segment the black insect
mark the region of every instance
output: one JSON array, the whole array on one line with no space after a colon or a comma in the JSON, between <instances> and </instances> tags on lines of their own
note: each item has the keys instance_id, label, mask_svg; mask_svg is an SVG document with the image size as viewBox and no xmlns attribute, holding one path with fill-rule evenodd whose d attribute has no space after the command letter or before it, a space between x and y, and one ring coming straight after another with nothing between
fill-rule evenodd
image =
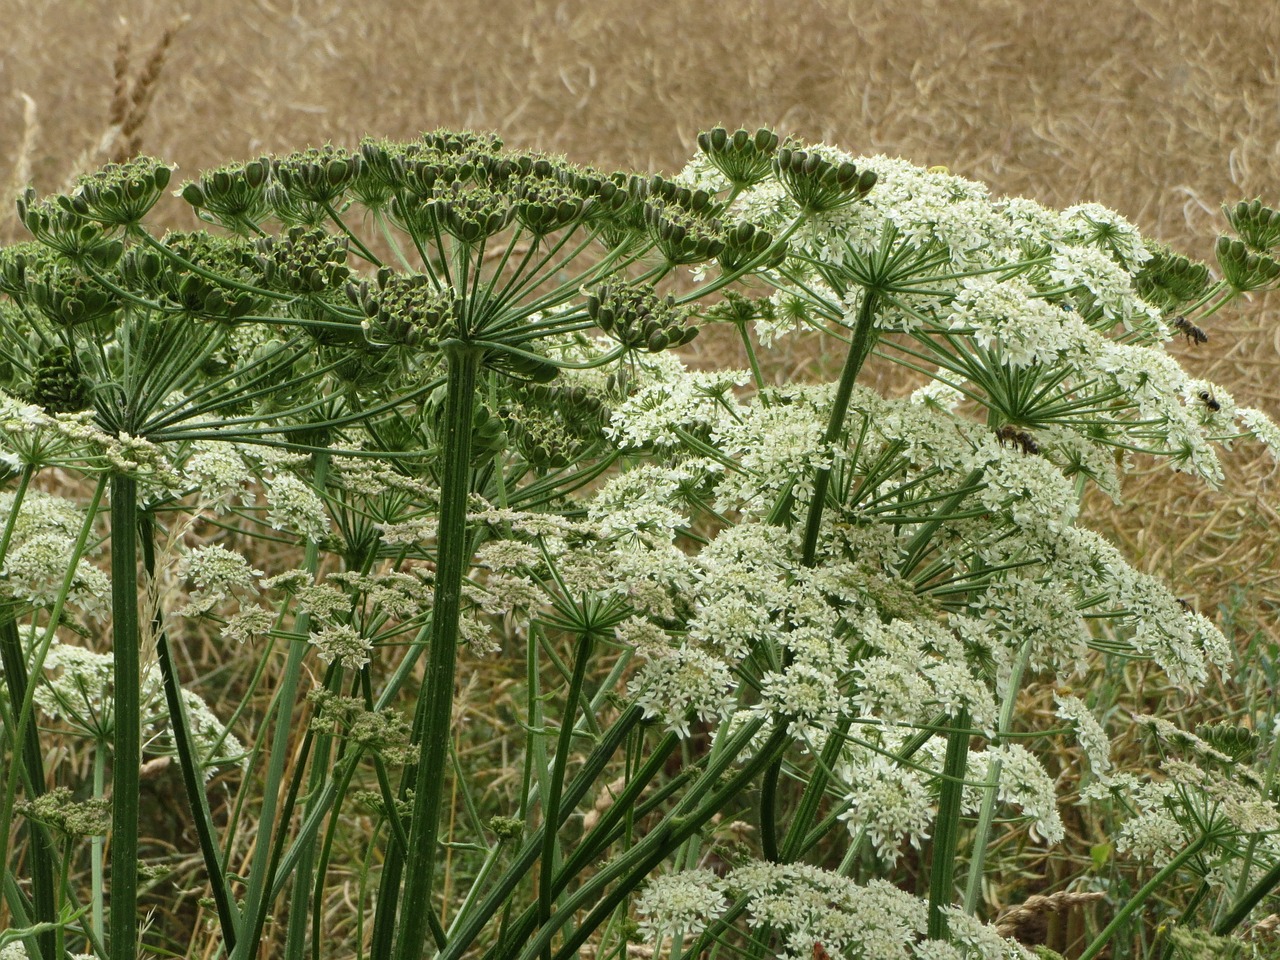
<instances>
[{"instance_id":1,"label":"black insect","mask_svg":"<svg viewBox=\"0 0 1280 960\"><path fill-rule=\"evenodd\" d=\"M1041 451L1034 438L1029 434L1016 428L1012 425L1006 424L997 430L997 436L1001 445L1011 444L1017 447L1025 454L1037 454Z\"/></svg>"},{"instance_id":2,"label":"black insect","mask_svg":"<svg viewBox=\"0 0 1280 960\"><path fill-rule=\"evenodd\" d=\"M1199 398L1211 412L1217 412L1221 410L1221 406L1211 392L1205 390L1198 394Z\"/></svg>"},{"instance_id":3,"label":"black insect","mask_svg":"<svg viewBox=\"0 0 1280 960\"><path fill-rule=\"evenodd\" d=\"M1186 337L1188 344L1198 344L1207 343L1208 337L1204 330L1182 316L1177 316L1171 319L1171 326Z\"/></svg>"}]
</instances>

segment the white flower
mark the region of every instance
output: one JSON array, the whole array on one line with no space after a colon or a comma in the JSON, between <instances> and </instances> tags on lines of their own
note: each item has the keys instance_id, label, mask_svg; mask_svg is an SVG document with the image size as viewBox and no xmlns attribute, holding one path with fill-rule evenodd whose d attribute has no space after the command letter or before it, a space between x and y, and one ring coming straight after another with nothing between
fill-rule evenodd
<instances>
[{"instance_id":1,"label":"white flower","mask_svg":"<svg viewBox=\"0 0 1280 960\"><path fill-rule=\"evenodd\" d=\"M948 931L951 941L968 949L962 954L968 960L1028 960L1032 955L1015 941L1001 936L993 926L967 914L961 907L944 906L941 911L946 915Z\"/></svg>"},{"instance_id":2,"label":"white flower","mask_svg":"<svg viewBox=\"0 0 1280 960\"><path fill-rule=\"evenodd\" d=\"M222 441L203 441L193 445L192 453L183 466L182 471L189 482L198 488L201 498L212 504L215 512L223 512L226 502L246 488L253 476L248 464L236 444Z\"/></svg>"},{"instance_id":3,"label":"white flower","mask_svg":"<svg viewBox=\"0 0 1280 960\"><path fill-rule=\"evenodd\" d=\"M264 635L270 631L275 621L275 614L265 609L256 606L243 609L228 618L222 629L221 634L224 639L242 644L251 638Z\"/></svg>"},{"instance_id":4,"label":"white flower","mask_svg":"<svg viewBox=\"0 0 1280 960\"><path fill-rule=\"evenodd\" d=\"M1017 744L997 744L984 751L989 763L994 760L1000 763L999 785L997 795L1000 801L1011 803L1019 807L1033 819L1032 834L1037 834L1049 844L1057 844L1066 834L1057 809L1057 797L1054 783L1038 760L1029 751Z\"/></svg>"},{"instance_id":5,"label":"white flower","mask_svg":"<svg viewBox=\"0 0 1280 960\"><path fill-rule=\"evenodd\" d=\"M636 902L636 911L640 918L640 932L651 942L660 945L664 936L678 933L685 937L696 937L727 907L725 882L708 869L694 869L650 878Z\"/></svg>"},{"instance_id":6,"label":"white flower","mask_svg":"<svg viewBox=\"0 0 1280 960\"><path fill-rule=\"evenodd\" d=\"M263 577L263 571L252 568L244 556L216 544L194 548L185 554L180 565L180 572L196 589L188 596L188 602L178 613L182 616L198 616L208 612L219 603L236 593L256 593L256 579Z\"/></svg>"},{"instance_id":7,"label":"white flower","mask_svg":"<svg viewBox=\"0 0 1280 960\"><path fill-rule=\"evenodd\" d=\"M268 521L273 529L295 532L310 542L322 541L328 531L327 517L324 502L312 486L293 474L279 473L267 482L267 496L270 507Z\"/></svg>"},{"instance_id":8,"label":"white flower","mask_svg":"<svg viewBox=\"0 0 1280 960\"><path fill-rule=\"evenodd\" d=\"M749 925L756 930L768 926L783 935L785 947L783 956L792 960L813 960L815 944L821 944L831 956L855 960L910 960L914 945L927 929L927 904L880 879L861 884L834 872L806 864L782 864L755 862L732 870L726 878L731 889L740 891L748 900Z\"/></svg>"},{"instance_id":9,"label":"white flower","mask_svg":"<svg viewBox=\"0 0 1280 960\"><path fill-rule=\"evenodd\" d=\"M716 722L728 718L733 706L732 690L736 687L728 664L695 648L685 647L662 652L649 658L631 681L629 693L642 708L646 717L662 719L666 729L684 737L689 737L689 714L693 714L705 722Z\"/></svg>"},{"instance_id":10,"label":"white flower","mask_svg":"<svg viewBox=\"0 0 1280 960\"><path fill-rule=\"evenodd\" d=\"M864 830L881 857L892 864L899 857L904 839L917 849L926 838L936 815L935 803L926 786L923 775L917 770L896 764L880 754L867 752L861 760L843 765L839 771L842 780L849 785L844 798L849 810L841 814L852 835Z\"/></svg>"},{"instance_id":11,"label":"white flower","mask_svg":"<svg viewBox=\"0 0 1280 960\"><path fill-rule=\"evenodd\" d=\"M1094 774L1101 779L1105 779L1112 766L1110 755L1111 741L1100 724L1085 704L1079 698L1055 692L1054 699L1057 706L1057 716L1075 725L1077 740L1083 750Z\"/></svg>"},{"instance_id":12,"label":"white flower","mask_svg":"<svg viewBox=\"0 0 1280 960\"><path fill-rule=\"evenodd\" d=\"M326 663L337 661L347 669L358 670L370 661L369 655L373 648L372 641L361 635L355 628L345 624L324 625L318 632L310 634L309 641L316 648L318 656Z\"/></svg>"}]
</instances>

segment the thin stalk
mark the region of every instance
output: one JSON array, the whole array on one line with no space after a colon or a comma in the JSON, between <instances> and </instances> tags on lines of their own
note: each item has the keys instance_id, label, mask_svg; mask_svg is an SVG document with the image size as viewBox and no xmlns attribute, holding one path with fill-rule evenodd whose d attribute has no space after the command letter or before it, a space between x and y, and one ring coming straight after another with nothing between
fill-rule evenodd
<instances>
[{"instance_id":1,"label":"thin stalk","mask_svg":"<svg viewBox=\"0 0 1280 960\"><path fill-rule=\"evenodd\" d=\"M553 884L556 862L558 831L553 825L558 824L566 764L570 750L575 718L593 642L592 634L585 630L579 637L573 671L562 717L545 812L546 827L544 831L539 882L539 921L544 924L551 918L553 903ZM549 960L550 950L549 944L544 954L545 960Z\"/></svg>"},{"instance_id":2,"label":"thin stalk","mask_svg":"<svg viewBox=\"0 0 1280 960\"><path fill-rule=\"evenodd\" d=\"M723 767L709 768L702 782L720 783L720 787L702 803L687 812L669 816L630 850L612 862L578 889L522 952L520 960L531 960L592 896L602 892L612 880L619 880L613 889L602 896L577 928L565 938L553 960L569 960L589 937L660 863L743 791L751 781L782 753L789 738L783 719L760 751L733 776L722 780ZM677 810L685 810L683 803Z\"/></svg>"},{"instance_id":3,"label":"thin stalk","mask_svg":"<svg viewBox=\"0 0 1280 960\"><path fill-rule=\"evenodd\" d=\"M1195 856L1210 843L1213 835L1207 833L1199 835L1196 840L1156 873L1133 897L1128 900L1113 919L1097 936L1080 955L1078 960L1094 960L1124 923L1140 908L1150 896L1173 876L1184 864ZM1233 929L1234 925L1225 929L1215 928L1214 933L1221 936Z\"/></svg>"},{"instance_id":4,"label":"thin stalk","mask_svg":"<svg viewBox=\"0 0 1280 960\"><path fill-rule=\"evenodd\" d=\"M994 818L1002 766L998 759L991 759L982 803L973 841L973 849L966 886L964 901L965 914L975 916L981 897L981 891L987 844ZM1005 691L997 726L997 741L1003 738L1011 726L1018 692L1029 659L1032 636L1028 636L1021 646L1011 669L1008 686Z\"/></svg>"},{"instance_id":5,"label":"thin stalk","mask_svg":"<svg viewBox=\"0 0 1280 960\"><path fill-rule=\"evenodd\" d=\"M170 726L178 755L180 772L209 880L223 938L229 950L233 950L239 933L240 917L227 888L204 784L203 766L194 749L181 688L166 631L162 629L162 614L158 609L153 612L153 626L157 639L157 657L170 720ZM140 518L141 546L145 571L149 579L155 575L154 520L145 512Z\"/></svg>"},{"instance_id":6,"label":"thin stalk","mask_svg":"<svg viewBox=\"0 0 1280 960\"><path fill-rule=\"evenodd\" d=\"M290 895L289 920L283 960L301 960L306 945L308 908L312 898L312 888L316 881L316 844L312 843L304 847L294 874L293 885ZM313 756L304 803L301 814L304 820L329 778L330 753L332 748L332 736L324 732L314 732L311 752ZM331 692L337 692L342 682L342 667L335 661L328 672L324 686ZM346 788L345 780L338 788L338 796L330 822L330 833L336 825L342 797ZM348 768L348 781L355 768L354 764ZM326 848L330 841L326 838L322 845ZM318 940L312 946L318 948Z\"/></svg>"},{"instance_id":7,"label":"thin stalk","mask_svg":"<svg viewBox=\"0 0 1280 960\"><path fill-rule=\"evenodd\" d=\"M53 642L66 601L77 573L78 564L85 551L108 480L104 473L97 483L76 541L67 559L67 568L56 599L48 615L48 622L32 656L30 674L39 676L49 649ZM26 768L24 764L13 764L5 771L3 793L0 797L0 864L4 866L0 871L6 879L12 875L8 868L8 847L17 783ZM34 724L33 713L35 684L28 684L23 699L11 703L15 708L15 724L12 736L15 744L24 742L27 724ZM10 900L6 887L6 901Z\"/></svg>"},{"instance_id":8,"label":"thin stalk","mask_svg":"<svg viewBox=\"0 0 1280 960\"><path fill-rule=\"evenodd\" d=\"M932 848L929 893L928 938L935 940L945 940L947 936L947 921L941 909L951 904L954 884L955 856L958 838L970 733L964 729L968 724L967 710L962 709L954 718L954 724L958 729L949 734L940 791L939 806Z\"/></svg>"},{"instance_id":9,"label":"thin stalk","mask_svg":"<svg viewBox=\"0 0 1280 960\"><path fill-rule=\"evenodd\" d=\"M838 758L845 744L845 739L852 722L852 715L842 715L835 728L830 734L822 752L818 768L812 773L803 793L800 804L784 839L781 850L782 862L793 863L802 853L809 824L813 821L830 779L830 770Z\"/></svg>"},{"instance_id":10,"label":"thin stalk","mask_svg":"<svg viewBox=\"0 0 1280 960\"><path fill-rule=\"evenodd\" d=\"M269 901L268 897L273 849L278 845L270 838L273 827L282 836L287 830L288 822L275 823L278 803L293 730L291 718L296 701L302 670L302 662L310 646L307 640L309 618L304 614L297 618L276 702L277 723L268 765L253 861L245 898L244 916L248 918L247 928L230 954L231 960L246 960L257 947ZM305 550L303 568L314 577L319 565L319 545L309 541ZM315 483L323 488L328 469L328 456L320 453L315 462Z\"/></svg>"},{"instance_id":11,"label":"thin stalk","mask_svg":"<svg viewBox=\"0 0 1280 960\"><path fill-rule=\"evenodd\" d=\"M398 960L421 960L426 944L427 913L433 909L432 894L444 781L439 772L447 768L462 586L469 558L466 513L469 490L473 411L480 352L464 343L455 340L445 345L448 369L436 584L430 645L421 695L427 704L415 775L412 811L395 955Z\"/></svg>"},{"instance_id":12,"label":"thin stalk","mask_svg":"<svg viewBox=\"0 0 1280 960\"><path fill-rule=\"evenodd\" d=\"M543 844L542 838L549 824L544 822L526 841L502 875L473 911L459 914L450 929L449 942L437 960L457 960L471 945L488 922L510 902L512 893L538 860ZM577 806L621 745L642 720L643 712L639 706L632 706L609 728L564 792L561 805L561 817L566 818ZM675 744L674 737L663 741L669 751ZM566 869L574 863L572 857Z\"/></svg>"},{"instance_id":13,"label":"thin stalk","mask_svg":"<svg viewBox=\"0 0 1280 960\"><path fill-rule=\"evenodd\" d=\"M141 730L139 589L137 564L138 538L137 480L121 474L111 475L112 644L114 704L111 858L111 889L108 944L110 960L136 960L138 954L137 887Z\"/></svg>"},{"instance_id":14,"label":"thin stalk","mask_svg":"<svg viewBox=\"0 0 1280 960\"><path fill-rule=\"evenodd\" d=\"M1231 909L1212 929L1216 936L1227 936L1248 917L1249 913L1280 883L1280 861L1276 862L1245 894L1238 899Z\"/></svg>"},{"instance_id":15,"label":"thin stalk","mask_svg":"<svg viewBox=\"0 0 1280 960\"><path fill-rule=\"evenodd\" d=\"M954 518L955 512L961 502L977 490L984 471L980 468L970 472L956 490L935 513L933 517L921 525L906 550L907 558L899 571L900 575L906 577L916 568L928 550L929 542L945 520Z\"/></svg>"},{"instance_id":16,"label":"thin stalk","mask_svg":"<svg viewBox=\"0 0 1280 960\"><path fill-rule=\"evenodd\" d=\"M96 836L91 839L91 922L94 933L101 941L105 930L104 891L104 856L105 836ZM94 755L93 784L93 796L96 801L105 795L105 778L106 752L105 745L99 744Z\"/></svg>"},{"instance_id":17,"label":"thin stalk","mask_svg":"<svg viewBox=\"0 0 1280 960\"><path fill-rule=\"evenodd\" d=\"M861 370L875 343L874 319L879 296L869 289L865 289L858 311L850 345L845 361L822 442L825 449L837 442L843 430L854 385ZM766 859L777 862L781 857L778 843L776 814L782 762L780 757L766 772L762 782L759 812L762 849ZM822 517L832 472L831 467L820 467L815 473L813 493L806 519L801 561L804 566L811 567L815 564Z\"/></svg>"},{"instance_id":18,"label":"thin stalk","mask_svg":"<svg viewBox=\"0 0 1280 960\"><path fill-rule=\"evenodd\" d=\"M27 819L33 902L36 922L52 924L57 920L57 911L54 869L57 859L57 851L47 827L33 820ZM28 681L26 664L16 620L9 618L0 623L0 662L8 688L10 705L24 702ZM20 747L21 763L24 767L30 795L33 800L45 793L45 773L38 729L35 724L28 724L21 744L15 743L15 751ZM38 936L41 957L52 959L58 957L56 931L51 928Z\"/></svg>"}]
</instances>

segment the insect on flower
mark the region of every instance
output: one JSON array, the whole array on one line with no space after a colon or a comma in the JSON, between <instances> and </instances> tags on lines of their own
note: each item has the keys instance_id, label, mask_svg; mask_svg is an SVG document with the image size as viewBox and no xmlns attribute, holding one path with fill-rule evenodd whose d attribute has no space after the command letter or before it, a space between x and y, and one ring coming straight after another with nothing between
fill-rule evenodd
<instances>
[{"instance_id":1,"label":"insect on flower","mask_svg":"<svg viewBox=\"0 0 1280 960\"><path fill-rule=\"evenodd\" d=\"M1038 454L1040 449L1034 438L1029 434L1016 428L1012 425L1006 424L997 430L997 436L1001 445L1012 444L1019 448L1025 454Z\"/></svg>"},{"instance_id":2,"label":"insect on flower","mask_svg":"<svg viewBox=\"0 0 1280 960\"><path fill-rule=\"evenodd\" d=\"M1182 316L1177 316L1170 319L1171 326L1186 337L1187 342L1191 344L1200 344L1208 342L1208 337L1204 330Z\"/></svg>"},{"instance_id":3,"label":"insect on flower","mask_svg":"<svg viewBox=\"0 0 1280 960\"><path fill-rule=\"evenodd\" d=\"M820 942L815 942L813 946L813 960L831 960L830 955Z\"/></svg>"},{"instance_id":4,"label":"insect on flower","mask_svg":"<svg viewBox=\"0 0 1280 960\"><path fill-rule=\"evenodd\" d=\"M1203 390L1198 395L1199 398L1211 412L1217 412L1221 410L1221 406L1212 393L1207 390Z\"/></svg>"}]
</instances>

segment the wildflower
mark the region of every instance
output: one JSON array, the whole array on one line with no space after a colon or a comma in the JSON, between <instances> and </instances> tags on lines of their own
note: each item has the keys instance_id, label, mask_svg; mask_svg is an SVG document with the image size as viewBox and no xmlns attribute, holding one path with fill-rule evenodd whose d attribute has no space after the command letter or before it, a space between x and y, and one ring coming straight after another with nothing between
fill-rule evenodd
<instances>
[{"instance_id":1,"label":"wildflower","mask_svg":"<svg viewBox=\"0 0 1280 960\"><path fill-rule=\"evenodd\" d=\"M348 669L357 670L370 662L369 655L373 648L372 641L362 635L352 626L345 624L334 624L321 627L319 631L308 636L310 643L316 648L318 656L327 664L336 661Z\"/></svg>"},{"instance_id":2,"label":"wildflower","mask_svg":"<svg viewBox=\"0 0 1280 960\"><path fill-rule=\"evenodd\" d=\"M268 519L272 529L294 531L310 542L323 540L328 530L324 503L312 486L293 474L278 472L267 484L267 495L270 508Z\"/></svg>"},{"instance_id":3,"label":"wildflower","mask_svg":"<svg viewBox=\"0 0 1280 960\"><path fill-rule=\"evenodd\" d=\"M726 906L726 884L709 870L696 869L655 877L649 881L637 900L636 910L641 918L640 931L647 938L659 944L666 933L678 932L686 937L697 936Z\"/></svg>"},{"instance_id":4,"label":"wildflower","mask_svg":"<svg viewBox=\"0 0 1280 960\"><path fill-rule=\"evenodd\" d=\"M236 592L249 594L256 593L256 581L264 572L250 567L246 558L219 545L196 547L184 555L179 571L195 588L188 597L188 601L178 612L180 616L201 616Z\"/></svg>"}]
</instances>

